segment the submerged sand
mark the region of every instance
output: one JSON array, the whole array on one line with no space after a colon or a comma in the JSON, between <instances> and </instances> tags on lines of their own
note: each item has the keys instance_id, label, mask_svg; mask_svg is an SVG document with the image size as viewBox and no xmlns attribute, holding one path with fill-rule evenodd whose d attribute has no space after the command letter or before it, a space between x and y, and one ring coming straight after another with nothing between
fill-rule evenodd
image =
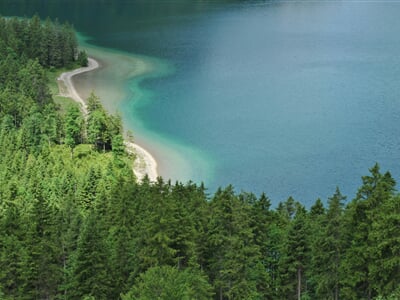
<instances>
[{"instance_id":1,"label":"submerged sand","mask_svg":"<svg viewBox=\"0 0 400 300\"><path fill-rule=\"evenodd\" d=\"M157 163L153 156L145 149L137 144L127 141L125 141L126 148L129 153L135 155L135 158L133 166L133 170L138 180L140 181L147 175L151 181L155 181L158 176L157 167ZM62 96L69 97L78 103L79 103L82 111L85 116L87 115L87 109L86 102L82 99L80 95L76 89L72 79L76 75L92 71L100 67L100 63L93 58L88 58L88 67L82 67L69 72L65 72L60 75L58 79L60 94Z\"/></svg>"}]
</instances>

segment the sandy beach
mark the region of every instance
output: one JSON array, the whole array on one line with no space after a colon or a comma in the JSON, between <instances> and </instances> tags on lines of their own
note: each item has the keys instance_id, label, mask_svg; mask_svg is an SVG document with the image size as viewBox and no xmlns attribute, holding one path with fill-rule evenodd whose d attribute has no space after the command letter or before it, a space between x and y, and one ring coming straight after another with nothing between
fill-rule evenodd
<instances>
[{"instance_id":1,"label":"sandy beach","mask_svg":"<svg viewBox=\"0 0 400 300\"><path fill-rule=\"evenodd\" d=\"M125 145L128 153L135 155L135 158L133 166L133 170L138 180L140 181L147 175L151 181L155 181L158 176L157 167L157 163L153 156L145 149L135 143L125 141ZM82 112L86 117L87 114L87 109L85 101L81 97L75 87L73 83L72 78L76 75L92 71L100 67L100 63L93 58L88 58L88 67L83 67L67 72L62 73L58 78L59 92L61 96L68 97L80 104Z\"/></svg>"}]
</instances>

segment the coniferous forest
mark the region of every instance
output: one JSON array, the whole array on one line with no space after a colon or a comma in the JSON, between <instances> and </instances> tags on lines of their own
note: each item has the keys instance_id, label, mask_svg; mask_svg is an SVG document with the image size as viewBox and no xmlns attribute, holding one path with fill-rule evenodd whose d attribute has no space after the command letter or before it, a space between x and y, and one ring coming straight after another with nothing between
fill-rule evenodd
<instances>
[{"instance_id":1,"label":"coniferous forest","mask_svg":"<svg viewBox=\"0 0 400 300\"><path fill-rule=\"evenodd\" d=\"M382 172L377 163L363 178L355 199L347 199L337 188L329 199L318 200L309 209L290 197L276 207L271 207L271 202L265 194L258 196L247 192L236 193L232 186L221 188L213 194L208 193L206 187L192 183L171 183L159 178L157 182L136 182L131 167L131 159L124 150L120 117L107 114L94 94L88 100L89 115L86 119L74 104L64 111L55 103L50 92L48 71L55 68L73 68L85 63L86 54L79 51L72 26L34 17L30 19L0 18L0 299L326 299L400 299L400 196L396 191L396 183L389 172Z\"/></svg>"}]
</instances>

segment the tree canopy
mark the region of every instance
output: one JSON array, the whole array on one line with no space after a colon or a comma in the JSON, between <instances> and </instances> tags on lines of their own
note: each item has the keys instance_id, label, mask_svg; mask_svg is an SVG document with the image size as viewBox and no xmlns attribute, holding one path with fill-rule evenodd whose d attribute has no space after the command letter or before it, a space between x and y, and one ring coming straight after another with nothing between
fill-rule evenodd
<instances>
[{"instance_id":1,"label":"tree canopy","mask_svg":"<svg viewBox=\"0 0 400 300\"><path fill-rule=\"evenodd\" d=\"M49 91L46 73L50 67L67 66L77 59L76 39L71 26L33 19L0 19L0 299L11 299L257 299L398 299L400 295L400 195L396 190L396 183L389 172L382 172L376 163L363 178L356 197L347 201L338 187L326 202L318 198L310 210L291 197L273 208L267 194L237 193L231 185L210 194L202 184L164 181L161 177L154 183L145 178L141 183L136 182L131 169L131 163L124 150L120 117L108 114L94 94L89 97L87 122L75 106L62 113L55 104Z\"/></svg>"}]
</instances>

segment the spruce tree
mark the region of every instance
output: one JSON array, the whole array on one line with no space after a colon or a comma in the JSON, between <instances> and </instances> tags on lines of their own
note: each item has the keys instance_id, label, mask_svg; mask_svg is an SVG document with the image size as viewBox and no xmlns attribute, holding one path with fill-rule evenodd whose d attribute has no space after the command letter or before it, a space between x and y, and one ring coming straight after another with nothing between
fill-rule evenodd
<instances>
[{"instance_id":1,"label":"spruce tree","mask_svg":"<svg viewBox=\"0 0 400 300\"><path fill-rule=\"evenodd\" d=\"M122 296L122 300L148 300L157 299L164 300L177 299L188 300L193 299L204 300L211 299L212 295L212 288L203 274L199 271L195 269L188 269L181 271L176 268L169 266L157 266L150 269L143 273L128 293Z\"/></svg>"},{"instance_id":2,"label":"spruce tree","mask_svg":"<svg viewBox=\"0 0 400 300\"><path fill-rule=\"evenodd\" d=\"M25 270L23 277L27 283L23 291L26 297L33 299L50 299L56 297L58 290L58 286L62 277L62 270L59 261L61 254L60 241L57 232L57 228L58 224L55 222L57 214L57 210L46 201L43 196L43 186L39 179L43 177L39 175L42 171L43 166L37 163L35 167L36 171L32 179L29 187L32 197L28 206L32 208L25 214L23 219L24 229L26 233L24 240L24 244L29 253L25 256L25 260L21 263Z\"/></svg>"},{"instance_id":3,"label":"spruce tree","mask_svg":"<svg viewBox=\"0 0 400 300\"><path fill-rule=\"evenodd\" d=\"M372 279L372 284L374 289L378 295L389 297L391 295L399 291L400 281L400 232L399 228L400 220L400 196L396 195L388 198L380 207L380 209L371 225L371 231L369 236L370 242L374 247L373 262L370 267L369 271Z\"/></svg>"},{"instance_id":4,"label":"spruce tree","mask_svg":"<svg viewBox=\"0 0 400 300\"><path fill-rule=\"evenodd\" d=\"M28 254L28 251L24 243L25 236L20 213L21 215L20 208L14 202L6 207L2 207L3 210L1 215L0 222L0 284L3 294L11 299L21 299L26 296L24 293L25 288L29 283L24 274L27 272L24 263Z\"/></svg>"},{"instance_id":5,"label":"spruce tree","mask_svg":"<svg viewBox=\"0 0 400 300\"><path fill-rule=\"evenodd\" d=\"M346 298L364 298L371 299L377 295L377 289L374 285L374 270L378 269L376 257L379 257L379 249L377 246L376 241L372 236L372 226L379 218L381 210L385 203L392 197L394 192L395 182L389 173L381 174L379 165L375 164L370 170L371 175L362 177L363 184L359 189L356 197L349 205L346 212L346 237L348 246L343 264L343 271L345 275L343 279L344 288L343 293Z\"/></svg>"},{"instance_id":6,"label":"spruce tree","mask_svg":"<svg viewBox=\"0 0 400 300\"><path fill-rule=\"evenodd\" d=\"M304 207L298 207L293 219L290 224L287 230L287 237L284 252L284 257L281 261L281 266L280 266L282 274L281 276L282 280L280 288L282 289L281 297L285 297L287 299L295 299L300 300L304 292L307 292L306 287L306 272L309 265L309 247L308 243L309 227L307 215L306 211Z\"/></svg>"},{"instance_id":7,"label":"spruce tree","mask_svg":"<svg viewBox=\"0 0 400 300\"><path fill-rule=\"evenodd\" d=\"M109 299L111 288L112 275L109 268L109 249L104 239L104 233L100 230L103 228L102 221L94 212L91 212L86 219L78 239L77 249L72 262L72 280L69 294L71 295L73 299L79 299L87 296L91 296L98 300L104 300Z\"/></svg>"},{"instance_id":8,"label":"spruce tree","mask_svg":"<svg viewBox=\"0 0 400 300\"><path fill-rule=\"evenodd\" d=\"M77 107L75 106L70 106L67 111L65 117L64 125L65 131L65 137L64 141L66 145L68 145L71 149L71 155L73 154L73 150L82 140L83 123L83 119L81 113Z\"/></svg>"},{"instance_id":9,"label":"spruce tree","mask_svg":"<svg viewBox=\"0 0 400 300\"><path fill-rule=\"evenodd\" d=\"M344 239L343 202L345 198L340 192L338 187L335 193L328 201L328 210L322 221L318 222L319 228L315 227L312 239L312 268L313 270L311 275L315 284L317 298L322 298L338 300L340 295L341 281L341 261L344 254Z\"/></svg>"},{"instance_id":10,"label":"spruce tree","mask_svg":"<svg viewBox=\"0 0 400 300\"><path fill-rule=\"evenodd\" d=\"M121 177L118 181L112 191L105 217L103 218L107 219L107 226L109 229L108 240L108 244L110 248L110 270L113 275L112 284L113 298L118 298L119 294L127 292L129 282L129 278L134 269L134 252L135 250L133 242L134 229L133 224L136 217L133 213L133 201L132 197L136 194L136 186L126 183Z\"/></svg>"},{"instance_id":11,"label":"spruce tree","mask_svg":"<svg viewBox=\"0 0 400 300\"><path fill-rule=\"evenodd\" d=\"M260 297L257 288L257 281L252 278L252 270L255 267L260 256L259 248L254 242L254 238L252 230L250 226L250 209L245 205L243 205L235 195L232 186L228 186L226 189L217 191L211 203L212 210L208 229L210 233L208 241L210 254L209 263L209 273L216 293L219 299L253 298Z\"/></svg>"}]
</instances>

